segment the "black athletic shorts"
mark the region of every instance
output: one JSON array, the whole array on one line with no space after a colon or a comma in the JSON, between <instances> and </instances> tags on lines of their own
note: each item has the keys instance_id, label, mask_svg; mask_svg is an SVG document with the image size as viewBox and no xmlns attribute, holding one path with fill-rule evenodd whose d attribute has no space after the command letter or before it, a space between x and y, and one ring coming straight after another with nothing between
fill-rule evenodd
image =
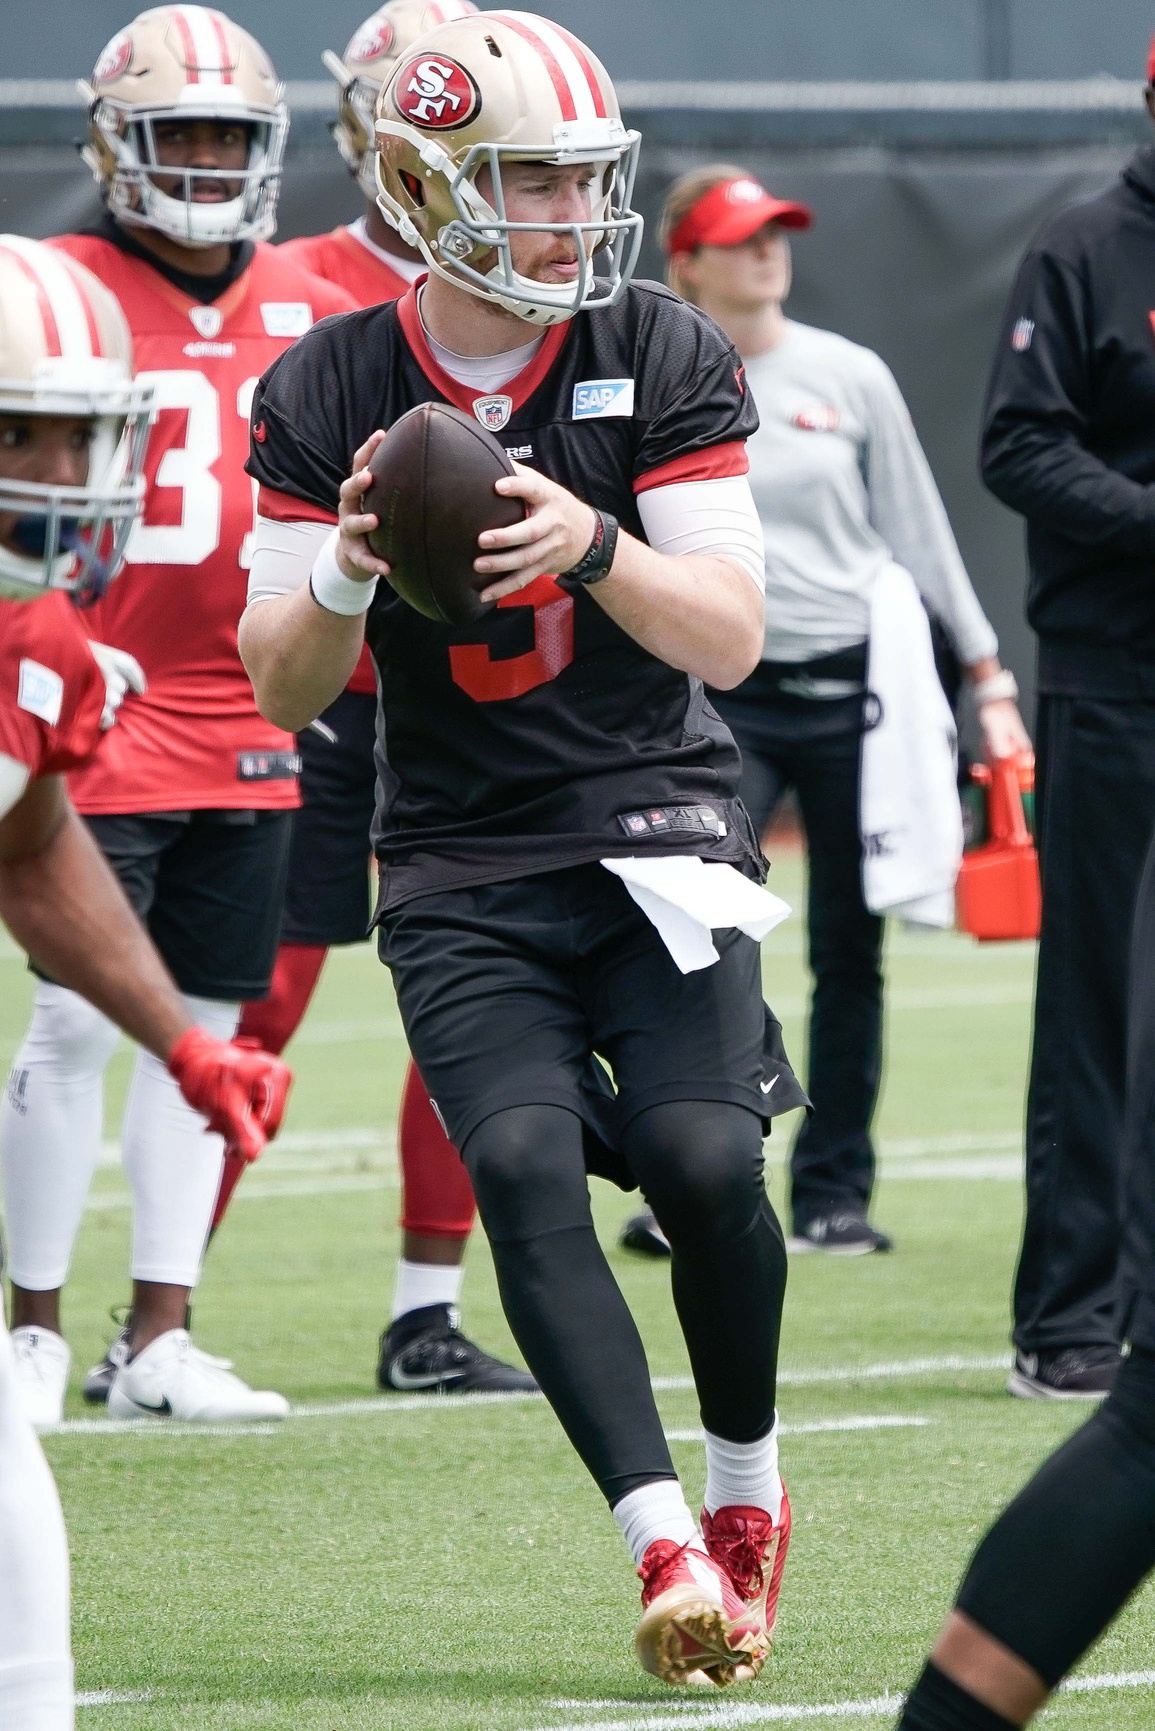
<instances>
[{"instance_id":1,"label":"black athletic shorts","mask_svg":"<svg viewBox=\"0 0 1155 1731\"><path fill-rule=\"evenodd\" d=\"M734 930L714 933L721 959L711 967L683 975L620 880L595 863L506 882L454 889L413 899L381 916L380 955L392 973L410 1049L452 1141L461 1149L476 1126L493 1113L521 1104L556 1104L583 1118L589 1169L632 1190L636 1183L615 1151L622 1127L641 1110L665 1101L725 1101L747 1107L763 1120L808 1102L786 1059L779 1025L762 1001L759 945Z\"/></svg>"},{"instance_id":2,"label":"black athletic shorts","mask_svg":"<svg viewBox=\"0 0 1155 1731\"><path fill-rule=\"evenodd\" d=\"M374 750L378 704L375 693L345 692L318 718L326 735L313 728L302 731L297 740L302 763L300 782L302 805L294 814L282 942L326 946L354 944L367 939L370 919L370 833L375 807L376 777Z\"/></svg>"},{"instance_id":3,"label":"black athletic shorts","mask_svg":"<svg viewBox=\"0 0 1155 1731\"><path fill-rule=\"evenodd\" d=\"M182 992L225 1001L247 1002L267 996L279 938L292 818L292 811L201 811L183 813L88 816L87 824Z\"/></svg>"}]
</instances>

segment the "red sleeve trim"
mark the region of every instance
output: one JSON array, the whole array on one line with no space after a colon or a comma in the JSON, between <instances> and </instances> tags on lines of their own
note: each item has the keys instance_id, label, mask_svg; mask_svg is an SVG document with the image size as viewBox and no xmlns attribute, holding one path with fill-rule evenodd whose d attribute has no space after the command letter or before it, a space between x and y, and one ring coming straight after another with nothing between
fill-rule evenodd
<instances>
[{"instance_id":1,"label":"red sleeve trim","mask_svg":"<svg viewBox=\"0 0 1155 1731\"><path fill-rule=\"evenodd\" d=\"M749 462L744 441L739 440L717 445L676 458L635 478L632 488L635 494L668 485L744 475L749 472Z\"/></svg>"},{"instance_id":2,"label":"red sleeve trim","mask_svg":"<svg viewBox=\"0 0 1155 1731\"><path fill-rule=\"evenodd\" d=\"M284 522L307 521L335 525L338 520L336 513L326 511L306 500L261 486L258 490L258 514L268 519Z\"/></svg>"}]
</instances>

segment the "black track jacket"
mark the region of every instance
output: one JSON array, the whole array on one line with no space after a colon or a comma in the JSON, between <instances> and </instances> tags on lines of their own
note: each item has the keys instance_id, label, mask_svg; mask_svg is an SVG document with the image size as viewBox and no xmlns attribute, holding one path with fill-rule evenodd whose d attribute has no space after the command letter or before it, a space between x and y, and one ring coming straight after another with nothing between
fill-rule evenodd
<instances>
[{"instance_id":1,"label":"black track jacket","mask_svg":"<svg viewBox=\"0 0 1155 1731\"><path fill-rule=\"evenodd\" d=\"M1155 146L1140 150L1112 189L1059 215L1039 236L1022 264L1008 304L988 387L981 451L981 473L991 492L1026 518L1030 574L1026 616L1039 637L1039 691L1119 699L1155 698Z\"/></svg>"}]
</instances>

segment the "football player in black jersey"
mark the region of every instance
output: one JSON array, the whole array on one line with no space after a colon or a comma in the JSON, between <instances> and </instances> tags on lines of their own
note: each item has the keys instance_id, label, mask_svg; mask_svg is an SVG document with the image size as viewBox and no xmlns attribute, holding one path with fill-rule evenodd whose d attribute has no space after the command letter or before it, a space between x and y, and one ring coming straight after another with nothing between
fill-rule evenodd
<instances>
[{"instance_id":1,"label":"football player in black jersey","mask_svg":"<svg viewBox=\"0 0 1155 1731\"><path fill-rule=\"evenodd\" d=\"M401 301L323 322L265 374L255 394L250 472L260 485L258 536L240 642L264 714L299 730L342 689L367 638L381 686L378 933L416 1062L473 1180L508 1320L527 1362L613 1510L644 1581L638 1657L665 1681L732 1683L757 1675L768 1653L790 1525L777 1459L774 1379L786 1268L782 1235L764 1191L761 1144L768 1117L805 1102L760 991L758 935L773 919L757 842L737 797L738 750L702 690L736 685L757 662L762 640L762 536L747 484L744 440L757 424L732 347L708 319L657 284L629 283L642 225L629 203L639 137L623 127L611 80L590 52L561 27L522 12L492 11L441 26L418 40L382 92L377 111L379 205L430 271ZM361 509L369 456L400 414L429 400L454 403L500 434L518 469L497 487L526 501L526 521L482 536L476 566L497 606L472 627L451 630L402 602L365 537L377 521ZM707 1485L701 1525L691 1515L672 1466L638 1333L592 1230L586 1172L641 1187L671 1243L673 1287L706 1427Z\"/></svg>"}]
</instances>

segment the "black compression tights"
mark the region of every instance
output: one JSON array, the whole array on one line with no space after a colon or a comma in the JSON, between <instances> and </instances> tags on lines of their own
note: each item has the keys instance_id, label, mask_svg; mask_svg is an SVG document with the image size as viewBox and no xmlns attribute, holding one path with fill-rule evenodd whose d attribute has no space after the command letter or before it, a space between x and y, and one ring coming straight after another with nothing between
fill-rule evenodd
<instances>
[{"instance_id":1,"label":"black compression tights","mask_svg":"<svg viewBox=\"0 0 1155 1731\"><path fill-rule=\"evenodd\" d=\"M611 1504L646 1482L675 1475L652 1393L641 1339L592 1228L579 1117L563 1108L541 1105L512 1108L485 1119L462 1150L492 1249L503 1307L521 1351L582 1459ZM632 1119L621 1148L672 1246L674 1298L689 1352L706 1429L735 1442L754 1441L767 1434L773 1422L778 1334L786 1270L782 1235L763 1188L760 1124L754 1113L729 1104L681 1102L651 1108Z\"/></svg>"},{"instance_id":2,"label":"black compression tights","mask_svg":"<svg viewBox=\"0 0 1155 1731\"><path fill-rule=\"evenodd\" d=\"M958 1595L958 1607L1030 1665L1053 1688L1114 1617L1155 1563L1155 1353L1135 1349L1123 1365L1114 1391L1099 1412L1051 1457L995 1524L978 1549Z\"/></svg>"}]
</instances>

